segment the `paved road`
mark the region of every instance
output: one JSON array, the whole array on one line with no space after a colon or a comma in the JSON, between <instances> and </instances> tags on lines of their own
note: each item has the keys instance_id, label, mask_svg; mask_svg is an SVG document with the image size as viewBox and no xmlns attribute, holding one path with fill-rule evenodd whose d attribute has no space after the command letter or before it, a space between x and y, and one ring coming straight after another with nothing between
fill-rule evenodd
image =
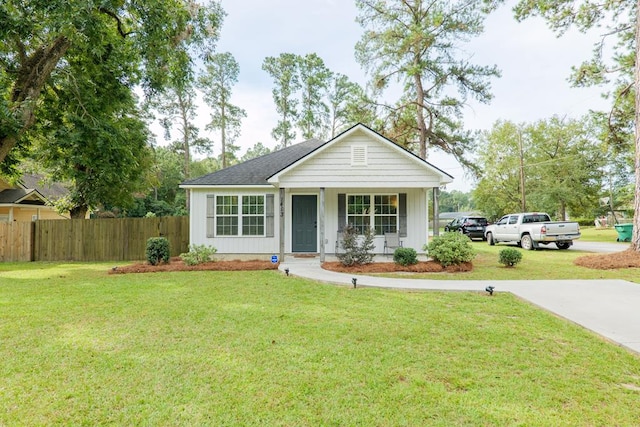
<instances>
[{"instance_id":1,"label":"paved road","mask_svg":"<svg viewBox=\"0 0 640 427\"><path fill-rule=\"evenodd\" d=\"M323 270L317 258L296 258L289 256L280 265L280 270L289 269L291 275L308 278L323 282L352 286L352 279L356 278L358 286L365 286L400 289L431 290L466 290L483 292L486 286L490 284L495 286L496 298L502 292L510 292L538 306L576 323L597 333L609 340L640 354L640 284L619 280L568 280L492 281L434 280L391 278L346 274ZM627 249L628 244L579 242L571 250L581 250L599 252L615 252Z\"/></svg>"}]
</instances>

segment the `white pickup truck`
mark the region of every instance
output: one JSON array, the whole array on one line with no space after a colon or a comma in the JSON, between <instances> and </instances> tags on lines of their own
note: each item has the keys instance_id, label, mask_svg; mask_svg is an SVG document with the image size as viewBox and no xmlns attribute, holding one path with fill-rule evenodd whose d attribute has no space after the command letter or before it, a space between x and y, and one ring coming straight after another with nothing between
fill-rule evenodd
<instances>
[{"instance_id":1,"label":"white pickup truck","mask_svg":"<svg viewBox=\"0 0 640 427\"><path fill-rule=\"evenodd\" d=\"M573 240L580 238L580 230L578 222L558 221L552 221L547 213L532 213L516 213L503 216L500 220L493 224L487 226L485 232L485 237L490 245L494 245L499 242L514 242L520 245L524 249L530 250L537 249L540 244L546 245L550 243L555 243L558 249L567 249L573 244Z\"/></svg>"}]
</instances>

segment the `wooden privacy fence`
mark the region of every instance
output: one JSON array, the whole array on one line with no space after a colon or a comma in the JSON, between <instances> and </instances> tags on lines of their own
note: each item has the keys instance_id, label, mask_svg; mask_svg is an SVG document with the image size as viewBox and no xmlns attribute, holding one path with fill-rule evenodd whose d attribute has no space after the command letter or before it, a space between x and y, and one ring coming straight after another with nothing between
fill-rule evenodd
<instances>
[{"instance_id":1,"label":"wooden privacy fence","mask_svg":"<svg viewBox=\"0 0 640 427\"><path fill-rule=\"evenodd\" d=\"M164 237L169 240L172 257L188 251L189 239L189 217L181 217L127 218L50 220L41 220L34 222L32 260L37 261L124 261L146 259L146 242L149 237Z\"/></svg>"},{"instance_id":2,"label":"wooden privacy fence","mask_svg":"<svg viewBox=\"0 0 640 427\"><path fill-rule=\"evenodd\" d=\"M32 240L34 223L30 222L0 222L0 262L31 261L33 244Z\"/></svg>"}]
</instances>

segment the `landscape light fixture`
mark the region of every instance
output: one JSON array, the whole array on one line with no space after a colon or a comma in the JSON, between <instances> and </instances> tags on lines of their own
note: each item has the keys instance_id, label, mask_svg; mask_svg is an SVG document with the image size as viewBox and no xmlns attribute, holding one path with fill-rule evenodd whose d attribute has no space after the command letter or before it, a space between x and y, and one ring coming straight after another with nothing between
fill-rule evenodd
<instances>
[{"instance_id":1,"label":"landscape light fixture","mask_svg":"<svg viewBox=\"0 0 640 427\"><path fill-rule=\"evenodd\" d=\"M493 292L495 288L494 286L488 286L484 289L490 294L488 295L493 295Z\"/></svg>"},{"instance_id":2,"label":"landscape light fixture","mask_svg":"<svg viewBox=\"0 0 640 427\"><path fill-rule=\"evenodd\" d=\"M353 277L355 278L352 278L352 283L354 288L356 288L357 284L357 278Z\"/></svg>"},{"instance_id":3,"label":"landscape light fixture","mask_svg":"<svg viewBox=\"0 0 640 427\"><path fill-rule=\"evenodd\" d=\"M287 276L289 276L289 271L290 271L288 267L287 266L284 270Z\"/></svg>"}]
</instances>

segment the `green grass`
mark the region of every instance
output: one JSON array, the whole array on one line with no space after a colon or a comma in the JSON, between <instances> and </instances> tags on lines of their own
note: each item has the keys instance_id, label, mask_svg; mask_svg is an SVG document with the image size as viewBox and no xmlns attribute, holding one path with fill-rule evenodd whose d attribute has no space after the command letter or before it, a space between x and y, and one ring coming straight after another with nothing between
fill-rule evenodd
<instances>
[{"instance_id":1,"label":"green grass","mask_svg":"<svg viewBox=\"0 0 640 427\"><path fill-rule=\"evenodd\" d=\"M523 250L514 245L500 244L489 246L485 241L473 240L472 244L478 255L473 260L473 271L464 273L438 273L403 275L401 277L422 279L447 280L550 280L573 279L620 279L640 283L640 268L632 268L609 270L598 270L577 266L573 262L576 258L594 253L573 249L558 251L552 243L548 249L543 246L541 250L531 251ZM604 229L595 229L595 227L581 227L581 240L588 241L616 243L617 232L614 228ZM516 248L522 252L523 256L522 261L514 267L509 268L499 263L499 252L506 248ZM619 243L621 252L628 248L629 243ZM394 274L383 274L387 277L400 277Z\"/></svg>"},{"instance_id":2,"label":"green grass","mask_svg":"<svg viewBox=\"0 0 640 427\"><path fill-rule=\"evenodd\" d=\"M618 236L618 234L615 227L606 228L584 227L579 228L581 232L581 236L580 240L594 242L603 242L616 243Z\"/></svg>"},{"instance_id":3,"label":"green grass","mask_svg":"<svg viewBox=\"0 0 640 427\"><path fill-rule=\"evenodd\" d=\"M499 244L495 246L489 246L486 242L475 241L471 243L478 254L473 261L473 271L464 273L437 273L402 275L404 277L423 279L452 280L550 280L573 279L621 279L640 283L640 268L632 268L609 270L596 270L575 265L573 262L577 257L594 254L593 253L571 249L564 251L560 251L552 249L544 249L533 251L526 251L514 245ZM509 268L499 263L499 252L506 248L515 248L523 253L522 261L514 267ZM393 274L385 274L385 276L393 277Z\"/></svg>"},{"instance_id":4,"label":"green grass","mask_svg":"<svg viewBox=\"0 0 640 427\"><path fill-rule=\"evenodd\" d=\"M107 275L107 264L71 264L21 263L0 265L0 425L115 425L364 426L623 425L637 425L637 403L640 396L640 358L579 327L540 310L504 292L493 297L471 292L408 292L324 285L274 272L201 272Z\"/></svg>"}]
</instances>

